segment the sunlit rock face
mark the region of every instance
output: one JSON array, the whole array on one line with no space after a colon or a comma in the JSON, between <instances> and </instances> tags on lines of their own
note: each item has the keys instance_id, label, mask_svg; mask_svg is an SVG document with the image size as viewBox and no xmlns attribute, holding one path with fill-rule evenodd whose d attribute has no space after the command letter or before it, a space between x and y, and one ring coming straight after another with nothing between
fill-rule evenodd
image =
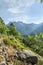
<instances>
[{"instance_id":1,"label":"sunlit rock face","mask_svg":"<svg viewBox=\"0 0 43 65\"><path fill-rule=\"evenodd\" d=\"M16 56L18 60L23 61L24 61L29 64L33 65L38 63L38 59L37 56L33 55L35 54L32 55L27 52L27 54L25 50L21 51L18 51Z\"/></svg>"}]
</instances>

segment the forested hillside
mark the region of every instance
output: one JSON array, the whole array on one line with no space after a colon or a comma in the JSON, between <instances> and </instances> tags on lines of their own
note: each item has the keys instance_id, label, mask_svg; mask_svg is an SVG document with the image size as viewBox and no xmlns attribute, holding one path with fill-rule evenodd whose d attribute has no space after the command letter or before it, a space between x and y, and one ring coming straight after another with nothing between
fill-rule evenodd
<instances>
[{"instance_id":1,"label":"forested hillside","mask_svg":"<svg viewBox=\"0 0 43 65\"><path fill-rule=\"evenodd\" d=\"M19 51L22 50L30 50L35 53L41 55L39 56L43 57L43 32L42 32L38 35L36 34L32 35L28 34L23 36L16 28L13 23L9 23L11 24L9 26L5 25L5 24L1 17L0 18L0 41L2 44L3 42L2 47L4 43L4 46L8 47L9 49L11 45L12 47L10 48L14 47L13 48ZM1 41L2 38L2 43ZM43 64L42 61L41 63ZM12 51L12 53L13 53L13 52ZM31 53L31 55L32 55L32 54Z\"/></svg>"}]
</instances>

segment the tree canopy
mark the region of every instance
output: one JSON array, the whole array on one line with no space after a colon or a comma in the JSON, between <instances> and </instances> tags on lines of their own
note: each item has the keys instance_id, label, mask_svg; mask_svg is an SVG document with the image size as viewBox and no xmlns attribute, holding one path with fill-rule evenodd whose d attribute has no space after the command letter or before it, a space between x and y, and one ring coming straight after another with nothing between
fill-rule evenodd
<instances>
[{"instance_id":1,"label":"tree canopy","mask_svg":"<svg viewBox=\"0 0 43 65\"><path fill-rule=\"evenodd\" d=\"M43 2L43 0L39 0L42 2Z\"/></svg>"}]
</instances>

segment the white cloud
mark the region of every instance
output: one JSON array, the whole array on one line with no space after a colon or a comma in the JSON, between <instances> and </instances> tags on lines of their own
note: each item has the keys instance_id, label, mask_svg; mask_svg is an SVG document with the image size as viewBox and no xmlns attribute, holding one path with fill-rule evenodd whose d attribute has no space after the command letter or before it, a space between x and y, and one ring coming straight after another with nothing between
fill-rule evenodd
<instances>
[{"instance_id":1,"label":"white cloud","mask_svg":"<svg viewBox=\"0 0 43 65\"><path fill-rule=\"evenodd\" d=\"M18 21L16 22L21 21L25 23L28 23L28 20L31 19L29 16L25 15L20 15L22 16L17 16L12 18L12 17L8 20L11 21Z\"/></svg>"},{"instance_id":2,"label":"white cloud","mask_svg":"<svg viewBox=\"0 0 43 65\"><path fill-rule=\"evenodd\" d=\"M8 9L9 12L14 13L24 13L26 8L28 7L28 8L33 4L34 4L36 0L10 0L12 1L8 0L9 3L11 7L9 8ZM6 2L7 2L7 1L6 0ZM12 7L12 5L13 5L13 6Z\"/></svg>"},{"instance_id":3,"label":"white cloud","mask_svg":"<svg viewBox=\"0 0 43 65\"><path fill-rule=\"evenodd\" d=\"M15 4L18 5L16 4L23 5L28 5L28 6L32 4L32 3L36 1L37 0L2 0L6 3L9 3L9 5L11 4Z\"/></svg>"},{"instance_id":4,"label":"white cloud","mask_svg":"<svg viewBox=\"0 0 43 65\"><path fill-rule=\"evenodd\" d=\"M30 17L25 15L21 15L23 16L16 17L16 21L21 21L25 22L30 19Z\"/></svg>"},{"instance_id":5,"label":"white cloud","mask_svg":"<svg viewBox=\"0 0 43 65\"><path fill-rule=\"evenodd\" d=\"M37 24L39 24L43 22L43 17L41 18L40 18L36 21L34 22Z\"/></svg>"},{"instance_id":6,"label":"white cloud","mask_svg":"<svg viewBox=\"0 0 43 65\"><path fill-rule=\"evenodd\" d=\"M15 22L22 21L24 23L28 23L26 24L30 23L39 24L43 22L43 17L32 17L25 15L18 16L20 15L8 18L8 21L13 21L11 22L17 21Z\"/></svg>"},{"instance_id":7,"label":"white cloud","mask_svg":"<svg viewBox=\"0 0 43 65\"><path fill-rule=\"evenodd\" d=\"M43 22L43 17L31 17L30 19L30 23L32 23L39 24Z\"/></svg>"},{"instance_id":8,"label":"white cloud","mask_svg":"<svg viewBox=\"0 0 43 65\"><path fill-rule=\"evenodd\" d=\"M32 7L32 3L33 5L36 1L40 1L38 0L0 0L1 4L2 2L7 4L5 6L9 5L8 6L8 11L12 13L24 13L26 8L28 7L28 9L31 5Z\"/></svg>"},{"instance_id":9,"label":"white cloud","mask_svg":"<svg viewBox=\"0 0 43 65\"><path fill-rule=\"evenodd\" d=\"M43 22L43 16L42 18L40 17L30 17L26 15L21 15L23 16L19 16L12 20L17 21L21 21L25 23L30 23L41 24L39 23Z\"/></svg>"},{"instance_id":10,"label":"white cloud","mask_svg":"<svg viewBox=\"0 0 43 65\"><path fill-rule=\"evenodd\" d=\"M25 11L20 9L22 8L16 8L18 7L14 8L9 8L8 11L12 13L23 13Z\"/></svg>"}]
</instances>

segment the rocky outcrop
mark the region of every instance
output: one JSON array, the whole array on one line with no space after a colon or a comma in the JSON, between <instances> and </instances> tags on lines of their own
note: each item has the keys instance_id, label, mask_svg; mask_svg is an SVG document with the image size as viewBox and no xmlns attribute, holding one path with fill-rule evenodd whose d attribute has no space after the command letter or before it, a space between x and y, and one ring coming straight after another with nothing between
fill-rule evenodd
<instances>
[{"instance_id":1,"label":"rocky outcrop","mask_svg":"<svg viewBox=\"0 0 43 65\"><path fill-rule=\"evenodd\" d=\"M38 63L38 58L35 56L29 56L31 57L27 57L26 60L27 63L32 63L30 64L34 65Z\"/></svg>"},{"instance_id":2,"label":"rocky outcrop","mask_svg":"<svg viewBox=\"0 0 43 65\"><path fill-rule=\"evenodd\" d=\"M37 64L38 63L38 59L37 56L31 56L33 55L29 56L28 52L27 54L23 52L25 51L24 50L22 51L18 51L16 55L15 57L14 55L14 59L16 57L18 60L23 61L24 61L29 64L30 62L31 64L32 65Z\"/></svg>"},{"instance_id":3,"label":"rocky outcrop","mask_svg":"<svg viewBox=\"0 0 43 65\"><path fill-rule=\"evenodd\" d=\"M36 64L37 65L38 62L38 58L36 54L34 54L33 52L27 50L20 50L21 51L14 49L11 45L7 45L7 46L2 42L0 43L0 65L15 65L16 62L14 63L14 60L17 60L18 64L16 64L16 65L19 65L19 63L22 63L23 62L23 64L22 65L27 65L27 64L35 65ZM21 65L21 64L20 65Z\"/></svg>"},{"instance_id":4,"label":"rocky outcrop","mask_svg":"<svg viewBox=\"0 0 43 65\"><path fill-rule=\"evenodd\" d=\"M27 63L27 64L31 63L33 65L33 64L37 64L38 60L36 56L29 56L29 54L25 54L27 53L23 50L22 51L18 51L11 46L7 46L3 45L3 47L1 43L0 45L0 65L13 65L14 64L13 60L17 58L18 60L18 61Z\"/></svg>"}]
</instances>

